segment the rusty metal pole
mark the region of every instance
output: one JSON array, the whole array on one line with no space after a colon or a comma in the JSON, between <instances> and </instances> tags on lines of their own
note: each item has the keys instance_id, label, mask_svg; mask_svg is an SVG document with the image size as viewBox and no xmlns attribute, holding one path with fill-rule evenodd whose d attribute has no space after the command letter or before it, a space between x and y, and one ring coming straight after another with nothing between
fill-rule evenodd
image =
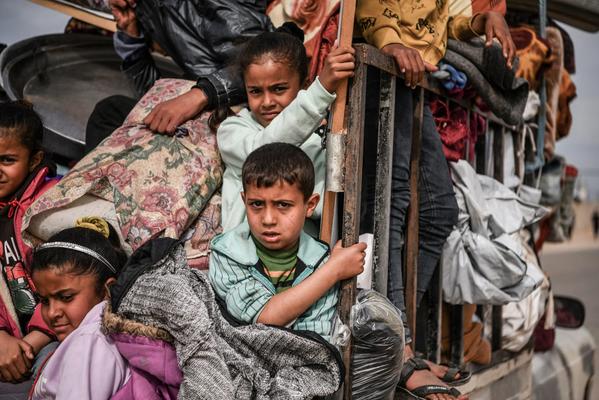
<instances>
[{"instance_id":1,"label":"rusty metal pole","mask_svg":"<svg viewBox=\"0 0 599 400\"><path fill-rule=\"evenodd\" d=\"M424 88L419 86L415 91L416 101L414 106L412 140L410 166L410 202L406 234L405 260L406 280L405 285L406 309L408 324L414 338L416 335L417 282L417 268L419 244L419 197L418 193L419 171L421 148L421 139L423 123L424 105Z\"/></svg>"},{"instance_id":2,"label":"rusty metal pole","mask_svg":"<svg viewBox=\"0 0 599 400\"><path fill-rule=\"evenodd\" d=\"M329 173L331 169L338 169L329 167L330 162L339 162L343 155L339 154L328 154L331 146L327 146L327 175L326 190L323 197L323 207L320 230L320 239L330 244L332 237L332 229L337 192L342 192L343 188L341 187L342 177L333 180ZM345 111L347 100L348 80L341 84L336 93L337 97L332 106L331 113L331 119L329 139L327 140L327 144L332 141L337 142L343 139L340 135L346 136L347 131L345 124ZM356 3L356 0L342 0L341 7L338 41L339 46L350 46L352 42ZM335 150L343 147L341 146L335 146Z\"/></svg>"}]
</instances>

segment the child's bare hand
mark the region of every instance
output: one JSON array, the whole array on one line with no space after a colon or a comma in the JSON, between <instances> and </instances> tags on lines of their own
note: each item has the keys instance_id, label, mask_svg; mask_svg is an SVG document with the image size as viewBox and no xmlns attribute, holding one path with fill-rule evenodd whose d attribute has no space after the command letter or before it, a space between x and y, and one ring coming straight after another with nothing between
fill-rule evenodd
<instances>
[{"instance_id":1,"label":"child's bare hand","mask_svg":"<svg viewBox=\"0 0 599 400\"><path fill-rule=\"evenodd\" d=\"M423 80L425 72L432 72L437 70L437 67L424 61L418 51L412 48L411 48L398 43L386 45L382 48L382 52L392 56L401 72L404 76L405 85L414 88Z\"/></svg>"},{"instance_id":2,"label":"child's bare hand","mask_svg":"<svg viewBox=\"0 0 599 400\"><path fill-rule=\"evenodd\" d=\"M0 381L6 382L17 383L23 381L28 377L34 355L32 347L26 342L12 336L7 333L2 331L0 334Z\"/></svg>"},{"instance_id":3,"label":"child's bare hand","mask_svg":"<svg viewBox=\"0 0 599 400\"><path fill-rule=\"evenodd\" d=\"M489 11L484 13L476 15L472 23L473 30L477 33L486 35L486 47L491 46L493 38L497 38L501 45L503 50L503 55L506 59L508 68L512 68L514 58L516 54L516 48L504 17L500 13Z\"/></svg>"},{"instance_id":4,"label":"child's bare hand","mask_svg":"<svg viewBox=\"0 0 599 400\"><path fill-rule=\"evenodd\" d=\"M352 278L360 274L364 269L366 244L361 242L345 248L341 246L341 241L338 241L334 247L329 261L336 275L338 281Z\"/></svg>"},{"instance_id":5,"label":"child's bare hand","mask_svg":"<svg viewBox=\"0 0 599 400\"><path fill-rule=\"evenodd\" d=\"M334 47L325 60L323 68L318 78L323 87L330 93L335 93L342 81L354 75L355 63L355 50L351 47Z\"/></svg>"},{"instance_id":6,"label":"child's bare hand","mask_svg":"<svg viewBox=\"0 0 599 400\"><path fill-rule=\"evenodd\" d=\"M156 105L152 111L144 118L143 122L148 128L155 132L169 135L173 135L177 127L191 119L201 112L207 104L208 100L205 94L201 89L194 88L189 91L179 96Z\"/></svg>"},{"instance_id":7,"label":"child's bare hand","mask_svg":"<svg viewBox=\"0 0 599 400\"><path fill-rule=\"evenodd\" d=\"M110 0L109 3L118 28L131 37L139 37L139 31L135 12L136 0Z\"/></svg>"}]
</instances>

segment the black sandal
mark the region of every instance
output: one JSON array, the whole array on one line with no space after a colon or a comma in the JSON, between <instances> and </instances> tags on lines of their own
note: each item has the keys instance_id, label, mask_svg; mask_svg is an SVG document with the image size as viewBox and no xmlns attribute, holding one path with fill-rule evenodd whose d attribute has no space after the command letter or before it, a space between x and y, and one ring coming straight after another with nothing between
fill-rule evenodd
<instances>
[{"instance_id":1,"label":"black sandal","mask_svg":"<svg viewBox=\"0 0 599 400\"><path fill-rule=\"evenodd\" d=\"M397 395L396 399L405 400L427 400L425 397L431 394L446 394L458 398L462 393L453 387L449 387L438 385L423 385L411 391L405 387L407 380L411 377L414 372L422 370L430 370L430 368L426 362L418 358L411 358L406 361L402 369L401 374L396 393Z\"/></svg>"},{"instance_id":2,"label":"black sandal","mask_svg":"<svg viewBox=\"0 0 599 400\"><path fill-rule=\"evenodd\" d=\"M471 377L471 373L469 371L461 369L458 367L452 366L448 364L440 364L440 365L448 367L447 371L441 379L444 382L452 386L460 386L470 381ZM459 375L459 378L455 378Z\"/></svg>"}]
</instances>

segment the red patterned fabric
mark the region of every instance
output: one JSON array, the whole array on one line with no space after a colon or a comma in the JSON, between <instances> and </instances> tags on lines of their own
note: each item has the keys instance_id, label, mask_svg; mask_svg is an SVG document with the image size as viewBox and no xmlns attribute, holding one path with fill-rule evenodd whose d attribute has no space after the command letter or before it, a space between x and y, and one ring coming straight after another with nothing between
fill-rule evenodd
<instances>
[{"instance_id":1,"label":"red patterned fabric","mask_svg":"<svg viewBox=\"0 0 599 400\"><path fill-rule=\"evenodd\" d=\"M444 99L438 98L430 102L431 109L435 122L436 126L441 138L444 153L448 161L457 161L464 158L467 151L469 160L474 157L474 150L478 135L485 133L486 120L480 115L473 112L470 116L470 123L468 126L468 112L463 108L455 104L450 104Z\"/></svg>"},{"instance_id":2,"label":"red patterned fabric","mask_svg":"<svg viewBox=\"0 0 599 400\"><path fill-rule=\"evenodd\" d=\"M275 26L279 26L286 22L290 21L295 23L304 31L305 35L304 46L305 44L307 54L310 60L309 73L310 82L315 78L322 67L324 61L336 39L340 5L340 0L272 0L267 7L267 14Z\"/></svg>"}]
</instances>

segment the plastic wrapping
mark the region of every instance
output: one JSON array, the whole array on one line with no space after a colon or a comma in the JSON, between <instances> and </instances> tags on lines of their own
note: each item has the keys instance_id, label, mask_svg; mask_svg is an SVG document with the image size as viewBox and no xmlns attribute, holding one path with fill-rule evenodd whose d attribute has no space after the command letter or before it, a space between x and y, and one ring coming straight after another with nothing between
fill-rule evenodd
<instances>
[{"instance_id":1,"label":"plastic wrapping","mask_svg":"<svg viewBox=\"0 0 599 400\"><path fill-rule=\"evenodd\" d=\"M404 327L402 322L401 313L386 297L372 290L364 290L359 293L355 304L352 308L350 316L352 326L351 328L354 339L354 348L352 366L353 383L352 392L353 399L362 400L370 399L375 400L392 399L398 382L403 365L404 349Z\"/></svg>"}]
</instances>

